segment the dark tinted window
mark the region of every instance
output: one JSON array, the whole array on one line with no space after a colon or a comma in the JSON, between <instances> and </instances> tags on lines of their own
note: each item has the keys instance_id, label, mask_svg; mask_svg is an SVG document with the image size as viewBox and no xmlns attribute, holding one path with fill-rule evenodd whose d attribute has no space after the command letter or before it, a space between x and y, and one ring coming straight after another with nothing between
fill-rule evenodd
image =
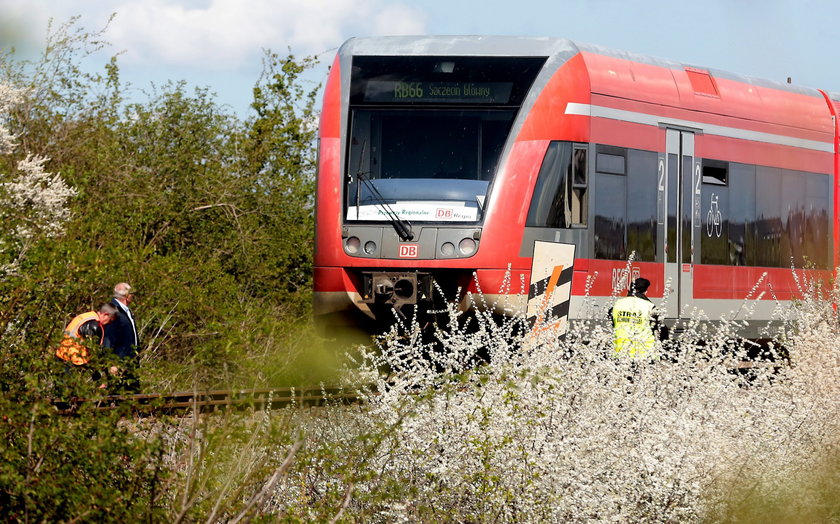
<instances>
[{"instance_id":1,"label":"dark tinted window","mask_svg":"<svg viewBox=\"0 0 840 524\"><path fill-rule=\"evenodd\" d=\"M729 163L729 209L727 214L728 226L729 258L731 265L755 265L755 247L756 243L755 232L755 211L756 207L755 166L735 163ZM705 258L705 249L703 254Z\"/></svg>"},{"instance_id":2,"label":"dark tinted window","mask_svg":"<svg viewBox=\"0 0 840 524\"><path fill-rule=\"evenodd\" d=\"M693 158L688 156L684 156L683 161L682 208L682 263L692 263L692 257L691 232L692 220L692 201L694 193L694 189L692 185L693 178L692 174Z\"/></svg>"},{"instance_id":3,"label":"dark tinted window","mask_svg":"<svg viewBox=\"0 0 840 524\"><path fill-rule=\"evenodd\" d=\"M589 211L588 201L589 197L588 184L588 157L586 145L580 144L576 144L573 149L572 166L572 185L570 197L571 203L571 217L572 225L580 225L584 226L587 224Z\"/></svg>"},{"instance_id":4,"label":"dark tinted window","mask_svg":"<svg viewBox=\"0 0 840 524\"><path fill-rule=\"evenodd\" d=\"M403 110L355 110L353 115L348 166L348 175L352 177L360 173L370 178L401 178L490 180L495 172L500 155L515 115L515 111Z\"/></svg>"},{"instance_id":5,"label":"dark tinted window","mask_svg":"<svg viewBox=\"0 0 840 524\"><path fill-rule=\"evenodd\" d=\"M652 262L656 260L656 245L657 235L656 214L657 162L658 158L657 153L637 150L627 150L627 191L628 195L627 208L627 249L628 253L636 252L636 260Z\"/></svg>"},{"instance_id":6,"label":"dark tinted window","mask_svg":"<svg viewBox=\"0 0 840 524\"><path fill-rule=\"evenodd\" d=\"M831 193L830 188L830 179L828 175L808 173L803 175L806 180L806 197L804 239L803 246L806 266L808 262L818 269L829 269L832 265L830 245L831 241L830 219L831 211L829 197Z\"/></svg>"},{"instance_id":7,"label":"dark tinted window","mask_svg":"<svg viewBox=\"0 0 840 524\"><path fill-rule=\"evenodd\" d=\"M731 264L736 265L736 261L731 258L732 254L737 254L735 250L730 250L729 228L730 220L730 192L727 186L728 176L728 163L704 159L702 165L701 207L700 214L701 223L700 234L700 247L701 251L700 262L704 264Z\"/></svg>"},{"instance_id":8,"label":"dark tinted window","mask_svg":"<svg viewBox=\"0 0 840 524\"><path fill-rule=\"evenodd\" d=\"M526 225L536 227L564 228L586 224L588 213L588 197L587 150L585 144L574 144L567 142L554 142L549 145L543 161L530 206Z\"/></svg>"},{"instance_id":9,"label":"dark tinted window","mask_svg":"<svg viewBox=\"0 0 840 524\"><path fill-rule=\"evenodd\" d=\"M782 174L780 200L781 236L779 249L780 253L779 266L788 268L792 264L796 267L804 267L804 244L806 221L806 195L807 181L804 173L784 170Z\"/></svg>"},{"instance_id":10,"label":"dark tinted window","mask_svg":"<svg viewBox=\"0 0 840 524\"><path fill-rule=\"evenodd\" d=\"M825 175L734 163L704 160L702 198L701 263L777 267L811 267L826 269L830 267L830 178ZM721 227L715 222L719 210ZM707 163L713 167L710 173L706 168Z\"/></svg>"},{"instance_id":11,"label":"dark tinted window","mask_svg":"<svg viewBox=\"0 0 840 524\"><path fill-rule=\"evenodd\" d=\"M667 262L671 263L676 262L677 244L677 213L678 203L676 198L668 198L667 207L668 207L667 232L666 244L667 246ZM669 153L667 161L667 166L668 187L670 192L675 191L672 189L678 187L678 176L679 170L678 159L678 155Z\"/></svg>"},{"instance_id":12,"label":"dark tinted window","mask_svg":"<svg viewBox=\"0 0 840 524\"><path fill-rule=\"evenodd\" d=\"M625 239L626 201L626 177L615 175L596 173L594 180L594 197L595 201L594 232L595 236L594 240L595 258L617 260L626 260L628 256Z\"/></svg>"},{"instance_id":13,"label":"dark tinted window","mask_svg":"<svg viewBox=\"0 0 840 524\"><path fill-rule=\"evenodd\" d=\"M567 176L571 168L571 160L572 144L568 142L552 142L547 149L534 190L526 223L527 226L564 228L568 226L567 213L566 188L569 183Z\"/></svg>"},{"instance_id":14,"label":"dark tinted window","mask_svg":"<svg viewBox=\"0 0 840 524\"><path fill-rule=\"evenodd\" d=\"M702 162L702 184L727 185L728 175L728 163L709 159L704 159Z\"/></svg>"},{"instance_id":15,"label":"dark tinted window","mask_svg":"<svg viewBox=\"0 0 840 524\"><path fill-rule=\"evenodd\" d=\"M764 210L765 216L772 205L778 202L778 219L764 220L760 225L762 233L777 237L775 246L778 267L811 267L827 269L831 266L830 254L831 236L829 217L830 213L829 197L830 193L830 178L826 175L787 170L780 170L773 175L779 179L779 191L777 196L769 195L763 190L759 190L759 198L771 199L769 203L757 202L758 207Z\"/></svg>"},{"instance_id":16,"label":"dark tinted window","mask_svg":"<svg viewBox=\"0 0 840 524\"><path fill-rule=\"evenodd\" d=\"M657 218L658 154L653 152L598 145L594 188L595 208L594 212L595 258L618 260L626 260L635 251L635 261L656 261Z\"/></svg>"},{"instance_id":17,"label":"dark tinted window","mask_svg":"<svg viewBox=\"0 0 840 524\"><path fill-rule=\"evenodd\" d=\"M599 145L596 148L597 153L596 160L596 171L602 173L606 173L622 175L626 174L626 159L627 151L626 149L613 146Z\"/></svg>"},{"instance_id":18,"label":"dark tinted window","mask_svg":"<svg viewBox=\"0 0 840 524\"><path fill-rule=\"evenodd\" d=\"M598 153L597 158L596 170L602 173L621 174L621 175L625 174L625 158L622 156L614 155L603 153Z\"/></svg>"},{"instance_id":19,"label":"dark tinted window","mask_svg":"<svg viewBox=\"0 0 840 524\"><path fill-rule=\"evenodd\" d=\"M779 267L781 259L780 252L781 237L783 232L781 205L781 169L757 166L756 171L756 204L755 243L756 266Z\"/></svg>"}]
</instances>

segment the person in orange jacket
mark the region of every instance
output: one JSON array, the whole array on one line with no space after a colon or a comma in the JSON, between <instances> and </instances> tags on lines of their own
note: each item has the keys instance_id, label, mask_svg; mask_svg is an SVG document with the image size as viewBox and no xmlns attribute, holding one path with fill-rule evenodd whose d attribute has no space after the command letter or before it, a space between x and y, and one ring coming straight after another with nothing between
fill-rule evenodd
<instances>
[{"instance_id":1,"label":"person in orange jacket","mask_svg":"<svg viewBox=\"0 0 840 524\"><path fill-rule=\"evenodd\" d=\"M104 340L104 326L113 321L117 315L116 307L109 303L103 303L95 310L83 313L73 318L64 330L64 337L55 353L58 358L77 366L82 366L88 363L90 359L89 348L83 343L87 340L93 340L101 344Z\"/></svg>"}]
</instances>

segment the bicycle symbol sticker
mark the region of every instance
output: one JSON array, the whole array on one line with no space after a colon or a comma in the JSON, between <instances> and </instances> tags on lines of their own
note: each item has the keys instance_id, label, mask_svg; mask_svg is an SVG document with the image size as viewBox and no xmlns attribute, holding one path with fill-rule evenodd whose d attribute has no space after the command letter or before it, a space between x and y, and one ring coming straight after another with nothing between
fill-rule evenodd
<instances>
[{"instance_id":1,"label":"bicycle symbol sticker","mask_svg":"<svg viewBox=\"0 0 840 524\"><path fill-rule=\"evenodd\" d=\"M722 215L718 203L719 197L713 193L711 195L710 208L707 214L707 233L708 237L712 237L713 232L716 237L721 237L722 231Z\"/></svg>"}]
</instances>

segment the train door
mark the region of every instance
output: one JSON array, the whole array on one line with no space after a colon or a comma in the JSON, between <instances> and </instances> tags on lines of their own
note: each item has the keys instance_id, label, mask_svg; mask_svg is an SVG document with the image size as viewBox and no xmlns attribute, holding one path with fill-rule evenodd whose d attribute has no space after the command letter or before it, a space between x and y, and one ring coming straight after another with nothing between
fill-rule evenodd
<instances>
[{"instance_id":1,"label":"train door","mask_svg":"<svg viewBox=\"0 0 840 524\"><path fill-rule=\"evenodd\" d=\"M701 178L700 163L694 156L695 133L688 131L668 128L666 132L666 150L664 155L660 154L659 163L658 206L659 247L658 252L663 254L664 268L664 292L665 314L667 318L680 318L692 301L693 277L693 266L695 262L695 246L699 247Z\"/></svg>"}]
</instances>

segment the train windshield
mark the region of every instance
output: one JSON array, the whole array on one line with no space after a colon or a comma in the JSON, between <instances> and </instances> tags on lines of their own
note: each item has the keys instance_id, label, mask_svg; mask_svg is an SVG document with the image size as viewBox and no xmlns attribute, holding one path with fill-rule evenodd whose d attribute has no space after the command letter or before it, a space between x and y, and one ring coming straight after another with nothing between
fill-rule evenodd
<instances>
[{"instance_id":1,"label":"train windshield","mask_svg":"<svg viewBox=\"0 0 840 524\"><path fill-rule=\"evenodd\" d=\"M355 57L350 102L351 124L347 156L346 221L387 221L396 216L404 220L438 222L475 222L480 220L487 189L494 175L518 110L544 59L516 58Z\"/></svg>"}]
</instances>

